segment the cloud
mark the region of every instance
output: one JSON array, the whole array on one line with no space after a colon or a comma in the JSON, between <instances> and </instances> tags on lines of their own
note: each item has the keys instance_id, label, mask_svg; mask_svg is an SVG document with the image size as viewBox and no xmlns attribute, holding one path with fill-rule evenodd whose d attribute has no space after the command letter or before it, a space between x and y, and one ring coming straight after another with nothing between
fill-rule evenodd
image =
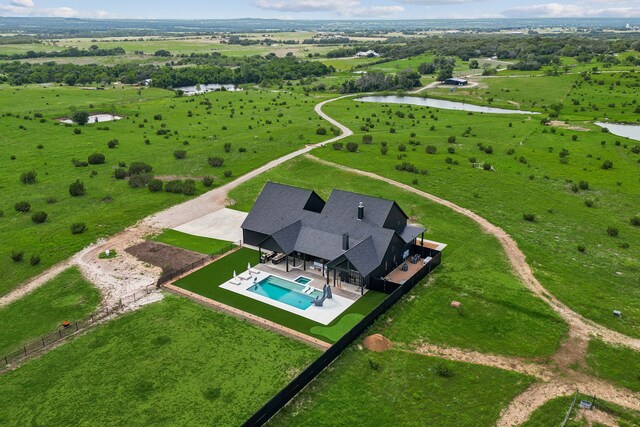
<instances>
[{"instance_id":1,"label":"cloud","mask_svg":"<svg viewBox=\"0 0 640 427\"><path fill-rule=\"evenodd\" d=\"M595 17L640 17L640 9L629 7L602 7L602 8L572 4L547 3L543 4L538 4L515 7L502 12L502 16L509 18L557 18L572 17L576 18Z\"/></svg>"},{"instance_id":2,"label":"cloud","mask_svg":"<svg viewBox=\"0 0 640 427\"><path fill-rule=\"evenodd\" d=\"M411 4L424 5L429 6L434 5L438 6L438 5L461 4L479 2L487 0L395 0L402 3Z\"/></svg>"},{"instance_id":3,"label":"cloud","mask_svg":"<svg viewBox=\"0 0 640 427\"><path fill-rule=\"evenodd\" d=\"M257 0L253 3L259 8L266 10L272 10L280 12L292 12L296 13L309 12L332 12L340 16L347 17L381 17L404 11L404 7L396 5L394 6L362 6L361 0Z\"/></svg>"},{"instance_id":4,"label":"cloud","mask_svg":"<svg viewBox=\"0 0 640 427\"><path fill-rule=\"evenodd\" d=\"M3 12L11 15L20 16L60 17L65 18L87 17L90 18L103 18L112 17L113 15L107 12L103 11L84 12L68 7L40 7L35 4L33 0L10 0L8 5L0 5L0 13Z\"/></svg>"}]
</instances>

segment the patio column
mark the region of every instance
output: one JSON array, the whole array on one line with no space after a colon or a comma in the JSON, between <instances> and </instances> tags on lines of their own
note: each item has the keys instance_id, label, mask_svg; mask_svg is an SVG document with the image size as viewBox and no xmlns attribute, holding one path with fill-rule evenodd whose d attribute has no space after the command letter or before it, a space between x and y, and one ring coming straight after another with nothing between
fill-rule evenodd
<instances>
[{"instance_id":1,"label":"patio column","mask_svg":"<svg viewBox=\"0 0 640 427\"><path fill-rule=\"evenodd\" d=\"M289 255L286 255L286 272L289 272L289 265L288 258L289 260Z\"/></svg>"},{"instance_id":2,"label":"patio column","mask_svg":"<svg viewBox=\"0 0 640 427\"><path fill-rule=\"evenodd\" d=\"M421 246L424 247L424 232L422 232L421 237Z\"/></svg>"},{"instance_id":3,"label":"patio column","mask_svg":"<svg viewBox=\"0 0 640 427\"><path fill-rule=\"evenodd\" d=\"M303 271L306 271L306 256L307 258L306 254L302 254L303 262Z\"/></svg>"},{"instance_id":4,"label":"patio column","mask_svg":"<svg viewBox=\"0 0 640 427\"><path fill-rule=\"evenodd\" d=\"M258 263L262 263L262 255L261 246L258 246L259 252L259 259Z\"/></svg>"}]
</instances>

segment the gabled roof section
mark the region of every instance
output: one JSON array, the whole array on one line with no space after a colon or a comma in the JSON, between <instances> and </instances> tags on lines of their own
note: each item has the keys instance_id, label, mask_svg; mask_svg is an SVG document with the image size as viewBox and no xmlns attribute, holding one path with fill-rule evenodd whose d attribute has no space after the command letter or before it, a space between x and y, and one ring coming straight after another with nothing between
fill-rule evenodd
<instances>
[{"instance_id":1,"label":"gabled roof section","mask_svg":"<svg viewBox=\"0 0 640 427\"><path fill-rule=\"evenodd\" d=\"M361 201L364 205L364 217L362 222L378 227L383 227L395 203L390 200L360 194L341 190L333 190L324 208L322 213L324 217L330 217L332 221L344 224L347 224L357 220L358 205Z\"/></svg>"},{"instance_id":2,"label":"gabled roof section","mask_svg":"<svg viewBox=\"0 0 640 427\"><path fill-rule=\"evenodd\" d=\"M283 225L289 225L301 219L305 210L315 212L322 209L324 202L314 191L271 182L267 182L248 215L242 225L242 229L248 229L257 232L270 235L283 228Z\"/></svg>"},{"instance_id":3,"label":"gabled roof section","mask_svg":"<svg viewBox=\"0 0 640 427\"><path fill-rule=\"evenodd\" d=\"M283 253L289 254L294 251L295 245L299 235L301 228L302 224L300 220L276 232L270 236L277 244L281 248Z\"/></svg>"},{"instance_id":4,"label":"gabled roof section","mask_svg":"<svg viewBox=\"0 0 640 427\"><path fill-rule=\"evenodd\" d=\"M427 230L423 227L412 225L407 225L402 231L398 232L398 234L406 244L414 240L423 233L423 232Z\"/></svg>"}]
</instances>

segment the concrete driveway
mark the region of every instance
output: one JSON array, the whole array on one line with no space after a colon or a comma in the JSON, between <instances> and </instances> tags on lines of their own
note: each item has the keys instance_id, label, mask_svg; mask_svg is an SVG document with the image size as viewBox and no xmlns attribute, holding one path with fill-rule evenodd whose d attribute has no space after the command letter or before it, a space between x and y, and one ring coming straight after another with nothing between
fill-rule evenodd
<instances>
[{"instance_id":1,"label":"concrete driveway","mask_svg":"<svg viewBox=\"0 0 640 427\"><path fill-rule=\"evenodd\" d=\"M234 242L242 240L242 231L241 226L248 213L230 209L224 208L198 218L172 229L185 233L205 237Z\"/></svg>"}]
</instances>

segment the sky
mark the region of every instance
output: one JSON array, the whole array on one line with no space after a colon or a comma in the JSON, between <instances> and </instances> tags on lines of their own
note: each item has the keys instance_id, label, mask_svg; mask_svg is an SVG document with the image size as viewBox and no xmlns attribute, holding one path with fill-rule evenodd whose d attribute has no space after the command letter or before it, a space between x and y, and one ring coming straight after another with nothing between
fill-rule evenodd
<instances>
[{"instance_id":1,"label":"sky","mask_svg":"<svg viewBox=\"0 0 640 427\"><path fill-rule=\"evenodd\" d=\"M542 0L232 0L182 0L178 2L152 0L0 0L0 16L43 16L89 18L200 19L252 18L306 19L418 19L455 18L516 18L607 17L640 18L640 0L577 0L546 2Z\"/></svg>"}]
</instances>

